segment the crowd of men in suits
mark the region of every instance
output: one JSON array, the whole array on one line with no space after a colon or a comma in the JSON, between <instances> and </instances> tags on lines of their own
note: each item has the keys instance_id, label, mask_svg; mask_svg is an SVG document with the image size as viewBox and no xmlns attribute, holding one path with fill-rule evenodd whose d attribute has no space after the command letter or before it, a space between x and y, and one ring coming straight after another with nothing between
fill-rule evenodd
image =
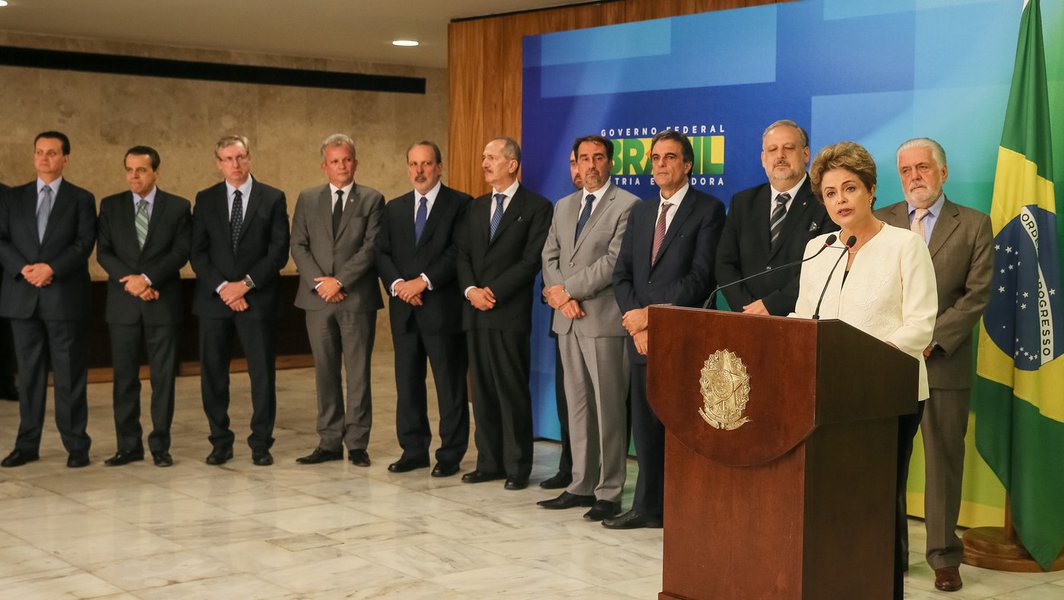
<instances>
[{"instance_id":1,"label":"crowd of men in suits","mask_svg":"<svg viewBox=\"0 0 1064 600\"><path fill-rule=\"evenodd\" d=\"M223 136L214 148L223 181L198 193L194 203L158 189L161 156L149 146L132 146L123 158L129 190L103 199L97 219L94 196L63 178L71 143L61 132L43 132L34 139L35 181L4 191L0 209L1 315L10 320L21 383L17 393L0 372L0 395L19 397L21 421L14 448L1 464L11 468L39 459L48 368L54 373L56 423L72 468L89 465L86 394L88 260L94 244L108 278L105 314L112 343L117 451L105 464L115 466L145 459L140 414L139 354L144 349L150 365L152 427L147 445L155 465L170 466L177 329L183 321L179 271L189 260L197 277L192 311L199 319L201 395L210 430L208 464L221 465L232 458L235 436L229 420L229 364L235 339L247 355L253 411L247 441L255 465L270 466L276 408L275 339L280 272L290 251L300 275L295 305L303 309L315 365L318 447L296 461L309 465L348 458L356 466L368 466L372 410L370 368L381 283L388 295L397 392L396 431L403 454L387 468L398 473L429 467L433 433L428 419L426 377L431 366L439 406L438 445L432 477L457 474L468 446L470 389L477 451L476 467L461 477L468 484L502 479L507 490L527 487L532 466L532 416L529 389L531 319L536 277L542 271L542 300L553 309L552 334L557 340L559 403L565 447L558 473L540 485L565 491L538 504L547 509L588 508L584 518L618 529L662 526L664 430L647 401L648 305L700 306L719 282L731 309L755 315L785 315L794 310L799 270L776 268L801 258L808 239L837 228L813 194L806 169L810 156L808 134L795 122L781 119L763 132L761 159L767 182L736 194L726 217L723 202L690 186L693 148L686 136L668 129L653 137L649 158L658 195L641 200L612 184L613 143L598 134L575 139L569 164L576 191L553 204L518 181L522 148L507 136L487 142L481 167L492 192L475 199L442 184L443 155L431 140L412 143L405 158L412 191L387 203L378 191L354 181L358 163L354 141L343 133L327 137L320 146L321 169L328 182L300 193L290 230L285 194L251 176L251 145L245 136ZM933 568L956 568L962 551L955 532L967 415L971 332L988 298L991 235L988 216L947 201L942 186L948 175L944 150L922 137L903 144L896 158L906 200L879 210L880 219L908 228L916 214L937 270L940 308L934 343L925 352L933 390L925 409L902 428L909 441L923 427L928 463L928 557ZM630 421L639 467L633 505L621 514Z\"/></svg>"}]
</instances>

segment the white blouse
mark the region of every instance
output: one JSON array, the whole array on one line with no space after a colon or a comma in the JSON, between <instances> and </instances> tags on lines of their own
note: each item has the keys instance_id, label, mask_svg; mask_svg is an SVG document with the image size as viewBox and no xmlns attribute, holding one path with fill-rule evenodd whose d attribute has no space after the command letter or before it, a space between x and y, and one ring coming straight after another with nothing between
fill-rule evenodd
<instances>
[{"instance_id":1,"label":"white blouse","mask_svg":"<svg viewBox=\"0 0 1064 600\"><path fill-rule=\"evenodd\" d=\"M926 368L922 352L932 341L938 306L935 272L927 246L919 236L911 231L884 224L881 230L857 252L844 283L845 257L841 262L827 287L819 313L821 319L837 318L879 339L890 343L919 361L919 401L929 397ZM804 263L801 272L799 294L793 316L808 318L812 316L829 274L845 247L840 239L814 259ZM812 256L825 244L828 233L812 239L806 246L804 257Z\"/></svg>"}]
</instances>

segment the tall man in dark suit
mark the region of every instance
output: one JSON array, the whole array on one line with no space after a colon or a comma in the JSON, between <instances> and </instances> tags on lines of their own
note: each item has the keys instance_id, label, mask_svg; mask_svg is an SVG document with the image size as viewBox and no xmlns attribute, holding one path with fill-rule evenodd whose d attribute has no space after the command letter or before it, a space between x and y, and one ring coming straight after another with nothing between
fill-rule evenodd
<instances>
[{"instance_id":1,"label":"tall man in dark suit","mask_svg":"<svg viewBox=\"0 0 1064 600\"><path fill-rule=\"evenodd\" d=\"M829 218L823 206L813 195L806 169L810 156L807 133L793 120L779 120L770 125L763 131L761 161L769 182L742 191L733 196L716 256L716 274L720 285L726 285L755 274L801 259L807 242L815 236L838 228ZM785 316L793 311L798 293L799 267L790 267L721 290L732 310L752 314Z\"/></svg>"},{"instance_id":2,"label":"tall man in dark suit","mask_svg":"<svg viewBox=\"0 0 1064 600\"><path fill-rule=\"evenodd\" d=\"M0 318L0 400L18 401L18 392L15 379L16 369L16 358L10 324L8 320ZM6 202L6 192L11 188L0 182L0 202ZM5 278L0 277L0 286L2 286Z\"/></svg>"},{"instance_id":3,"label":"tall man in dark suit","mask_svg":"<svg viewBox=\"0 0 1064 600\"><path fill-rule=\"evenodd\" d=\"M905 200L875 211L877 216L889 224L910 229L923 236L929 247L936 276L939 306L932 343L924 351L930 394L916 415L902 416L899 428L900 441L895 579L895 597L902 597L902 572L908 565L906 484L913 439L919 427L924 441L926 473L925 488L926 559L936 574L935 588L951 592L963 587L959 571L964 546L955 532L959 514L970 395L972 331L989 299L993 265L993 235L989 215L951 202L941 189L949 176L945 152L937 142L928 138L916 138L903 143L897 151L897 165Z\"/></svg>"},{"instance_id":4,"label":"tall man in dark suit","mask_svg":"<svg viewBox=\"0 0 1064 600\"><path fill-rule=\"evenodd\" d=\"M0 315L10 318L22 377L20 395L20 425L14 449L0 464L5 467L18 466L38 459L45 408L48 367L50 362L54 378L56 425L68 454L67 466L74 468L88 466L91 441L87 433L86 364L90 286L88 262L96 236L95 198L91 193L63 179L63 171L69 159L70 143L66 135L53 131L39 133L34 142L37 179L9 191L6 202L0 203L0 254L5 280L0 293Z\"/></svg>"},{"instance_id":5,"label":"tall man in dark suit","mask_svg":"<svg viewBox=\"0 0 1064 600\"><path fill-rule=\"evenodd\" d=\"M583 517L594 522L618 513L626 475L627 449L627 399L629 376L625 331L613 289L613 273L631 209L639 202L635 196L613 185L610 179L613 163L613 142L597 134L578 138L574 145L583 184L582 188L558 201L542 256L546 299L555 312L552 320L564 366L565 393L573 460L573 483L558 497L537 503L547 509L564 509L579 506L591 507Z\"/></svg>"},{"instance_id":6,"label":"tall man in dark suit","mask_svg":"<svg viewBox=\"0 0 1064 600\"><path fill-rule=\"evenodd\" d=\"M550 225L552 206L548 200L521 185L517 178L521 157L520 146L511 138L501 137L490 141L484 149L482 163L485 179L493 191L472 201L460 227L457 266L459 286L468 303L463 314L473 383L473 411L476 424L475 439L478 455L476 469L462 476L465 483L477 483L505 478L505 489L518 490L527 487L533 459L531 400L529 389L531 314L535 279L541 264L540 254Z\"/></svg>"},{"instance_id":7,"label":"tall man in dark suit","mask_svg":"<svg viewBox=\"0 0 1064 600\"><path fill-rule=\"evenodd\" d=\"M662 527L664 472L664 428L647 401L648 305L665 303L681 306L700 306L714 287L714 255L725 219L724 207L720 200L690 187L689 178L693 163L693 149L687 137L673 130L665 130L652 139L651 156L654 180L660 191L659 197L645 199L632 209L615 268L613 284L624 327L629 332L628 352L631 363L631 417L639 470L633 505L629 511L603 521L605 527L613 529Z\"/></svg>"},{"instance_id":8,"label":"tall man in dark suit","mask_svg":"<svg viewBox=\"0 0 1064 600\"><path fill-rule=\"evenodd\" d=\"M414 190L386 204L384 223L377 241L376 264L383 284L390 294L389 311L393 341L397 392L396 429L403 455L387 468L392 472L404 472L429 466L428 451L433 437L427 415L426 360L432 365L440 417L439 430L441 444L435 453L436 463L430 475L439 477L455 475L468 447L469 423L467 381L468 360L461 324L462 302L457 280L456 265L455 229L471 198L442 184L442 157L438 146L429 140L414 143L407 151L407 171Z\"/></svg>"},{"instance_id":9,"label":"tall man in dark suit","mask_svg":"<svg viewBox=\"0 0 1064 600\"><path fill-rule=\"evenodd\" d=\"M104 464L117 466L144 459L140 416L140 391L139 356L142 345L146 348L150 369L152 430L148 437L148 445L155 464L164 467L174 464L170 452L170 432L174 410L174 391L177 361L177 331L183 320L180 269L187 263L191 244L191 214L189 200L160 190L156 185L161 160L157 150L146 146L134 146L127 151L124 162L128 191L105 198L101 204L98 232L97 260L108 274L107 298L105 318L109 325L112 347L114 416L117 442L117 453Z\"/></svg>"},{"instance_id":10,"label":"tall man in dark suit","mask_svg":"<svg viewBox=\"0 0 1064 600\"><path fill-rule=\"evenodd\" d=\"M370 364L375 335L376 313L383 306L374 265L374 244L380 229L384 206L383 196L375 189L353 182L358 165L354 141L344 134L333 134L320 145L321 167L329 183L301 191L293 220L291 252L301 275L295 305L305 311L307 331L314 357L318 403L317 429L320 443L310 454L296 460L303 465L343 459L344 444L349 449L349 462L357 466L370 467L367 449L372 421L372 408ZM341 368L347 373L346 409L342 387Z\"/></svg>"},{"instance_id":11,"label":"tall man in dark suit","mask_svg":"<svg viewBox=\"0 0 1064 600\"><path fill-rule=\"evenodd\" d=\"M216 165L224 177L223 181L198 193L195 201L191 263L197 277L192 312L200 318L201 395L210 427L211 452L206 459L207 464L220 466L232 458L234 437L229 420L229 368L234 337L238 338L246 356L250 380L253 411L248 441L254 465L267 466L274 462L270 450L276 413L275 357L274 334L279 307L276 296L280 271L286 263L289 237L285 193L252 178L250 147L246 137L233 135L220 138L215 147Z\"/></svg>"}]
</instances>

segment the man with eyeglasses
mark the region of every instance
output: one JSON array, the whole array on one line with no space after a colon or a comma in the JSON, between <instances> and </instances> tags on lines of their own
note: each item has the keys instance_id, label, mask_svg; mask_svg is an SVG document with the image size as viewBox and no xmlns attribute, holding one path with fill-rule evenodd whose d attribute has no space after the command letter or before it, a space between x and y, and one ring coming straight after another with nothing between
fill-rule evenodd
<instances>
[{"instance_id":1,"label":"man with eyeglasses","mask_svg":"<svg viewBox=\"0 0 1064 600\"><path fill-rule=\"evenodd\" d=\"M233 337L238 338L245 353L251 384L252 415L250 436L247 441L252 451L253 464L264 467L274 463L270 452L276 409L275 362L274 336L280 307L276 297L280 271L287 262L289 242L288 217L284 192L252 178L249 140L244 136L231 135L220 138L215 147L216 162L225 180L198 193L194 207L191 264L197 276L192 312L201 320L199 330L202 400L209 424L212 450L206 459L208 465L221 465L232 458L234 438L229 419L229 370Z\"/></svg>"}]
</instances>

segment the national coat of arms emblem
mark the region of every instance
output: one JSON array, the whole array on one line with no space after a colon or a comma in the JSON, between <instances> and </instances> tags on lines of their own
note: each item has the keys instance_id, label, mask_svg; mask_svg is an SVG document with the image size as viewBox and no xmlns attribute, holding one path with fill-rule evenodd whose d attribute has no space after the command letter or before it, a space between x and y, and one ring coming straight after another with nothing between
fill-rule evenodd
<instances>
[{"instance_id":1,"label":"national coat of arms emblem","mask_svg":"<svg viewBox=\"0 0 1064 600\"><path fill-rule=\"evenodd\" d=\"M701 370L699 384L704 403L698 413L707 423L717 429L734 430L749 422L749 418L743 416L750 395L750 379L745 366L740 358L733 352L726 350L718 350L707 358Z\"/></svg>"}]
</instances>

